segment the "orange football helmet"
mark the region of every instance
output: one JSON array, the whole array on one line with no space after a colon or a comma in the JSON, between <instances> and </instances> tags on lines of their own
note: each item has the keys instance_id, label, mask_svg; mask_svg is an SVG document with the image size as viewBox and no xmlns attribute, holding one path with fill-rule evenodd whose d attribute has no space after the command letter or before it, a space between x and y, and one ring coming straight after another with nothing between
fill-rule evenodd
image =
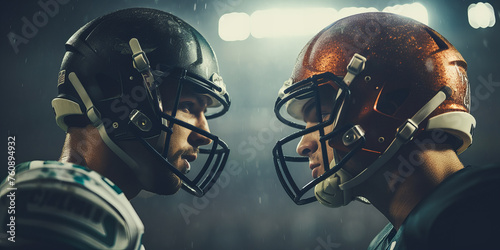
<instances>
[{"instance_id":1,"label":"orange football helmet","mask_svg":"<svg viewBox=\"0 0 500 250\"><path fill-rule=\"evenodd\" d=\"M467 63L451 43L433 29L415 20L394 14L378 12L350 16L339 20L324 29L311 39L299 55L291 77L280 90L274 109L278 119L284 123L301 130L278 141L273 150L274 161L279 178L285 190L296 204L305 204L318 200L325 205L335 207L346 205L355 198L350 193L350 189L366 180L395 154L401 146L423 131L442 130L456 139L456 152L461 153L471 145L475 120L470 114L470 97L469 84L466 72ZM325 173L302 187L298 187L286 162L304 162L308 159L286 151L288 142L319 130ZM360 151L371 154L375 160L356 176L351 176L341 168ZM334 103L332 112L327 120L322 119L320 93L325 88L333 88L335 94L330 97ZM304 105L314 100L318 124L306 129L299 121L304 120ZM326 150L341 152L342 158L328 162ZM301 198L315 186L315 197ZM333 131L325 131L325 126L335 125Z\"/></svg>"}]
</instances>

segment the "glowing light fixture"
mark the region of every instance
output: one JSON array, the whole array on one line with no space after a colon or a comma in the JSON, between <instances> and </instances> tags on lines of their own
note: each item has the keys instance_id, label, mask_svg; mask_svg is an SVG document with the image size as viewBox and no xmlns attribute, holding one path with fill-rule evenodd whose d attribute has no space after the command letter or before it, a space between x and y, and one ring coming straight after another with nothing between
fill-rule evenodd
<instances>
[{"instance_id":1,"label":"glowing light fixture","mask_svg":"<svg viewBox=\"0 0 500 250\"><path fill-rule=\"evenodd\" d=\"M469 5L468 10L468 19L469 23L474 29L492 27L494 26L496 21L494 9L491 4L487 3L480 2L478 3Z\"/></svg>"},{"instance_id":2,"label":"glowing light fixture","mask_svg":"<svg viewBox=\"0 0 500 250\"><path fill-rule=\"evenodd\" d=\"M348 7L340 9L337 15L337 20L345 17L357 14L369 12L378 12L378 10L376 8L372 7L367 8L361 7Z\"/></svg>"},{"instance_id":3,"label":"glowing light fixture","mask_svg":"<svg viewBox=\"0 0 500 250\"><path fill-rule=\"evenodd\" d=\"M305 36L317 34L321 30L337 20L351 15L368 12L375 12L380 11L373 7L368 8L349 7L343 8L338 11L333 8L311 8L289 9L275 9L259 10L250 15L243 13L229 13L222 16L219 20L219 36L226 41L233 41L244 40L248 38L250 34L255 38L280 37ZM398 5L386 7L383 11L398 14L412 18L425 24L428 24L428 13L426 8L420 3L416 2L411 4ZM472 10L473 13L486 11L484 6L480 10ZM489 9L493 14L493 8L488 4L492 8ZM471 7L469 7L469 13L471 12Z\"/></svg>"},{"instance_id":4,"label":"glowing light fixture","mask_svg":"<svg viewBox=\"0 0 500 250\"><path fill-rule=\"evenodd\" d=\"M421 3L415 2L416 3L409 4L390 6L387 7L383 9L383 12L386 12L393 13L408 17L418 21L427 25L428 25L428 13L426 8Z\"/></svg>"},{"instance_id":5,"label":"glowing light fixture","mask_svg":"<svg viewBox=\"0 0 500 250\"><path fill-rule=\"evenodd\" d=\"M251 35L256 38L275 37L309 35L315 34L336 20L336 10L332 8L304 8L300 9L272 9L255 11L251 16Z\"/></svg>"},{"instance_id":6,"label":"glowing light fixture","mask_svg":"<svg viewBox=\"0 0 500 250\"><path fill-rule=\"evenodd\" d=\"M245 13L230 13L222 15L219 21L219 28L218 30L220 38L226 41L235 41L244 40L248 38L250 34L250 16Z\"/></svg>"}]
</instances>

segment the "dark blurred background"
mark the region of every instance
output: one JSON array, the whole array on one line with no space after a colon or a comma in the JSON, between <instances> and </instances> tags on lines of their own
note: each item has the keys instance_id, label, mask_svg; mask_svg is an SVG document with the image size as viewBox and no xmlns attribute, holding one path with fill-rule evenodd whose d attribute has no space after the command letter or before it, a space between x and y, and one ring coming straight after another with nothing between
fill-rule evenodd
<instances>
[{"instance_id":1,"label":"dark blurred background","mask_svg":"<svg viewBox=\"0 0 500 250\"><path fill-rule=\"evenodd\" d=\"M3 1L1 11L1 96L1 129L5 146L9 134L16 136L16 159L18 163L33 160L57 160L66 135L56 126L50 102L55 96L58 70L64 51L64 43L79 28L92 19L115 10L132 7L152 7L175 14L199 30L212 45L218 57L221 71L233 101L231 109L227 115L210 123L211 130L228 143L232 151L229 160L229 168L213 190L204 198L195 198L182 191L173 196L163 197L144 193L131 201L147 228L143 241L147 249L365 249L371 240L388 221L372 207L355 202L344 208L330 209L316 203L298 207L285 194L275 174L271 153L274 143L290 130L278 123L272 112L278 89L289 76L297 55L312 35L258 39L251 36L242 41L223 41L218 34L218 19L226 13L239 12L250 14L257 10L276 8L328 7L338 10L347 7L372 7L382 10L388 6L411 3L415 1L332 1L206 0L179 0L107 1L59 0L57 11L43 14L44 10L36 0L30 1ZM499 67L500 23L492 27L475 29L469 23L467 9L475 1L439 1L421 0L421 4L427 9L429 25L447 38L462 54L468 63L468 73L471 84L472 110L477 122L473 146L459 157L465 165L482 165L500 161L498 150L500 115L500 74ZM40 17L37 28L15 49L9 42L8 33L21 34L25 20L32 20L36 16ZM489 3L493 6L495 18L499 19L500 3L496 1ZM0 178L8 174L6 161L0 170Z\"/></svg>"}]
</instances>

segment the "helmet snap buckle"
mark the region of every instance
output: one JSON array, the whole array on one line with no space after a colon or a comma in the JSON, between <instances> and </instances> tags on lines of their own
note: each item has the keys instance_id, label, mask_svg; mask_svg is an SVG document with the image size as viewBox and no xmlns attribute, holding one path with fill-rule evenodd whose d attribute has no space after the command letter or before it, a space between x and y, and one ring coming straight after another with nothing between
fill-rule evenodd
<instances>
[{"instance_id":1,"label":"helmet snap buckle","mask_svg":"<svg viewBox=\"0 0 500 250\"><path fill-rule=\"evenodd\" d=\"M397 132L396 137L401 137L404 141L408 141L412 139L415 133L417 132L418 128L418 124L417 124L411 119L407 119L407 120L402 126L398 128Z\"/></svg>"},{"instance_id":2,"label":"helmet snap buckle","mask_svg":"<svg viewBox=\"0 0 500 250\"><path fill-rule=\"evenodd\" d=\"M358 125L356 125L354 126L345 132L342 138L342 141L345 146L349 146L355 143L356 142L365 135L365 134L364 130Z\"/></svg>"},{"instance_id":3,"label":"helmet snap buckle","mask_svg":"<svg viewBox=\"0 0 500 250\"><path fill-rule=\"evenodd\" d=\"M135 109L130 113L129 117L130 121L138 128L142 131L146 132L150 131L152 127L152 123L151 121L146 115L139 111Z\"/></svg>"}]
</instances>

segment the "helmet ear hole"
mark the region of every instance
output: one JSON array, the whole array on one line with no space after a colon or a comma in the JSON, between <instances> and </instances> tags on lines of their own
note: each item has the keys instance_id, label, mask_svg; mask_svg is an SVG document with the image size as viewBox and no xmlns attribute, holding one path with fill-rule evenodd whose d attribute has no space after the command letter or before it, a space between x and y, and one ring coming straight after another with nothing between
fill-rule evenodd
<instances>
[{"instance_id":1,"label":"helmet ear hole","mask_svg":"<svg viewBox=\"0 0 500 250\"><path fill-rule=\"evenodd\" d=\"M392 116L396 113L399 108L407 98L408 97L410 92L408 88L401 88L403 89L392 90L394 91L386 92L382 91L381 95L378 100L375 109L384 114Z\"/></svg>"}]
</instances>

